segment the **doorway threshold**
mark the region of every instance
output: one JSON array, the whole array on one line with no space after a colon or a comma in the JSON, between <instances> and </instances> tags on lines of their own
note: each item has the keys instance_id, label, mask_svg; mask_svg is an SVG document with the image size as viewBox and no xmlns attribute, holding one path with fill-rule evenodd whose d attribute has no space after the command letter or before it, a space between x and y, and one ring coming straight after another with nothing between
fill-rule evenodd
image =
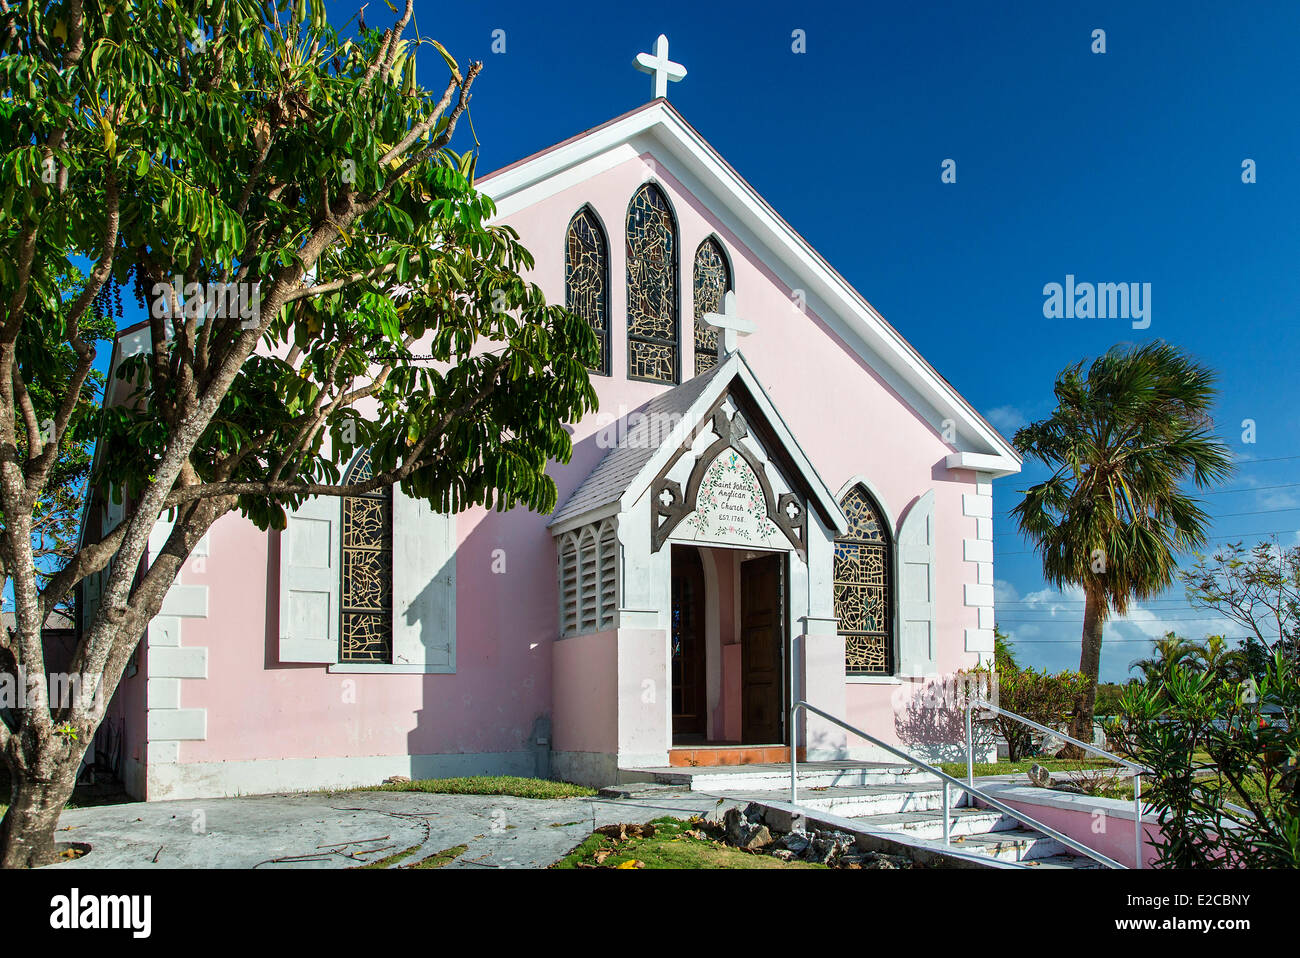
<instances>
[{"instance_id":1,"label":"doorway threshold","mask_svg":"<svg viewBox=\"0 0 1300 958\"><path fill-rule=\"evenodd\" d=\"M669 767L706 767L782 763L790 762L790 747L773 743L772 745L695 745L674 747L669 750ZM802 762L804 749L799 748L799 755Z\"/></svg>"}]
</instances>

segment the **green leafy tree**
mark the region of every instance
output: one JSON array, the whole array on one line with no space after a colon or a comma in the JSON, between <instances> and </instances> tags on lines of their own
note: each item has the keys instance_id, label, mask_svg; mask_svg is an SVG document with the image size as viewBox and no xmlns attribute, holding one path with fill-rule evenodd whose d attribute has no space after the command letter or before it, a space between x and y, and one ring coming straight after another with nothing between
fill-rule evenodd
<instances>
[{"instance_id":1,"label":"green leafy tree","mask_svg":"<svg viewBox=\"0 0 1300 958\"><path fill-rule=\"evenodd\" d=\"M1179 572L1189 601L1193 606L1219 613L1248 632L1247 649L1256 644L1267 650L1280 649L1295 663L1300 665L1300 547L1285 548L1274 543L1260 542L1248 549L1239 542L1221 546L1208 556L1198 554L1193 568ZM1251 662L1260 665L1259 653L1251 651Z\"/></svg>"},{"instance_id":2,"label":"green leafy tree","mask_svg":"<svg viewBox=\"0 0 1300 958\"><path fill-rule=\"evenodd\" d=\"M33 561L38 580L43 584L64 567L76 552L99 420L99 405L104 377L98 370L92 370L85 380L45 487L34 497L32 505ZM77 354L61 337L61 323L56 321L42 326L48 337L42 342L19 341L21 367L29 371L27 389L35 419L46 436L52 429L62 391L76 371ZM115 301L107 289L92 305L82 336L86 342L96 343L111 339L115 332L115 318L121 311L120 294ZM64 297L80 289L86 277L74 266L68 276L59 278L60 308ZM20 430L15 436L19 458L27 458L28 432ZM51 610L69 617L73 611L69 595ZM0 648L0 671L11 673L17 663L4 657L4 650ZM0 554L0 581L4 581L3 558ZM5 519L0 506L0 524Z\"/></svg>"},{"instance_id":3,"label":"green leafy tree","mask_svg":"<svg viewBox=\"0 0 1300 958\"><path fill-rule=\"evenodd\" d=\"M999 627L995 623L994 632L994 647L995 665L998 672L1013 670L1018 670L1019 666L1016 660L1014 645L1008 636L1001 632Z\"/></svg>"},{"instance_id":4,"label":"green leafy tree","mask_svg":"<svg viewBox=\"0 0 1300 958\"><path fill-rule=\"evenodd\" d=\"M1215 395L1215 374L1170 345L1160 342L1139 346L1116 346L1088 366L1082 361L1062 370L1055 383L1056 409L1048 418L1019 429L1012 442L1022 454L1038 459L1051 472L1047 479L1030 487L1011 514L1041 555L1045 578L1055 586L1080 586L1085 600L1079 671L1090 679L1090 689L1076 717L1074 737L1090 741L1105 621L1112 614L1124 615L1130 602L1159 594L1174 581L1177 554L1203 545L1208 516L1181 487L1189 481L1198 489L1221 481L1230 474L1231 460L1226 446L1213 434L1210 411Z\"/></svg>"},{"instance_id":5,"label":"green leafy tree","mask_svg":"<svg viewBox=\"0 0 1300 958\"><path fill-rule=\"evenodd\" d=\"M1144 779L1143 800L1156 811L1161 831L1157 863L1161 867L1188 869L1300 867L1300 681L1290 660L1277 651L1252 692L1245 683L1184 664L1173 664L1164 683L1130 685L1122 698L1119 717L1108 724L1107 734L1124 753L1153 770L1150 780Z\"/></svg>"},{"instance_id":6,"label":"green leafy tree","mask_svg":"<svg viewBox=\"0 0 1300 958\"><path fill-rule=\"evenodd\" d=\"M344 36L328 23L321 0L173 0L169 2L0 0L0 511L0 558L14 595L15 627L0 639L5 655L37 678L45 676L40 623L85 577L102 572L100 599L71 663L88 695L73 701L49 701L44 685L13 721L0 721L0 749L14 785L0 831L0 866L30 866L52 857L54 824L73 788L75 770L102 717L93 702L111 696L140 637L194 546L217 519L233 510L264 528L284 528L285 510L308 497L397 486L444 512L470 507L553 509L557 493L546 466L572 455L566 425L595 408L586 368L598 359L591 329L524 278L534 261L512 229L492 223L493 204L473 187L474 153L450 150L481 64L459 65L439 44L414 30L410 0L389 28ZM123 502L122 520L98 540L87 541L46 581L36 572L37 501L50 487L96 361L91 306L106 290L130 285L148 310L148 348L120 366L125 400L105 409L93 482ZM374 477L351 488L340 485L342 469L363 447L372 451ZM52 428L43 434L33 382L49 383ZM164 512L175 520L160 551L146 555L148 537ZM63 297L59 283L77 260L91 264L79 289ZM76 358L60 386L40 375L70 351ZM421 59L446 76L430 91L416 77Z\"/></svg>"}]
</instances>

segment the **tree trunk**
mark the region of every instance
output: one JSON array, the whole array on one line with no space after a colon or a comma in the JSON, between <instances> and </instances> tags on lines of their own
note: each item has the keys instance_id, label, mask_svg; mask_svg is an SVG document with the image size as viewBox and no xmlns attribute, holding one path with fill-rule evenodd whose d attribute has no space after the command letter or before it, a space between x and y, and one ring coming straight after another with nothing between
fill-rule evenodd
<instances>
[{"instance_id":1,"label":"tree trunk","mask_svg":"<svg viewBox=\"0 0 1300 958\"><path fill-rule=\"evenodd\" d=\"M9 806L0 825L0 868L27 868L48 864L57 858L54 836L59 817L75 786L76 771L80 764L80 751L58 762L49 781L39 781L24 773L14 774Z\"/></svg>"},{"instance_id":2,"label":"tree trunk","mask_svg":"<svg viewBox=\"0 0 1300 958\"><path fill-rule=\"evenodd\" d=\"M1088 680L1081 704L1075 715L1070 735L1081 741L1091 743L1093 739L1093 723L1097 691L1106 607L1100 598L1088 591L1085 598L1085 609L1079 670ZM1085 758L1088 753L1076 746L1068 744L1060 754L1064 757L1078 759Z\"/></svg>"}]
</instances>

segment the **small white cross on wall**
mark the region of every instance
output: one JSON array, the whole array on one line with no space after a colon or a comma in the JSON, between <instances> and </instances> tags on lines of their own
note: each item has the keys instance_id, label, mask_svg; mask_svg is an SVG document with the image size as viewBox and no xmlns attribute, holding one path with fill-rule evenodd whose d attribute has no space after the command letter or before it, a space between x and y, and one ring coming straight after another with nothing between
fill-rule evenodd
<instances>
[{"instance_id":1,"label":"small white cross on wall","mask_svg":"<svg viewBox=\"0 0 1300 958\"><path fill-rule=\"evenodd\" d=\"M721 360L737 349L739 336L745 336L755 331L756 327L752 321L740 317L737 311L735 291L729 291L725 293L722 313L706 313L703 318L706 323L720 331L718 339L718 356Z\"/></svg>"},{"instance_id":2,"label":"small white cross on wall","mask_svg":"<svg viewBox=\"0 0 1300 958\"><path fill-rule=\"evenodd\" d=\"M634 64L639 71L653 75L654 99L666 98L669 81L677 82L683 79L687 74L685 67L668 59L669 44L666 35L660 34L656 42L654 54L640 53L636 56Z\"/></svg>"}]
</instances>

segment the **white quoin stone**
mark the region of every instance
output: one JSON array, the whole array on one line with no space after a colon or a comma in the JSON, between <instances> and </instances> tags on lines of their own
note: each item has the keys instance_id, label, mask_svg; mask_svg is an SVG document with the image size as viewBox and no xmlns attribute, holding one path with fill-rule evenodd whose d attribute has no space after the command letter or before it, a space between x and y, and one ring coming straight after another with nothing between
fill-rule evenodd
<instances>
[{"instance_id":1,"label":"white quoin stone","mask_svg":"<svg viewBox=\"0 0 1300 958\"><path fill-rule=\"evenodd\" d=\"M727 291L724 297L723 313L706 313L703 318L707 324L719 330L718 343L718 358L723 359L738 348L738 337L748 335L755 331L756 327L753 321L740 317L736 305L736 296L734 291Z\"/></svg>"},{"instance_id":2,"label":"white quoin stone","mask_svg":"<svg viewBox=\"0 0 1300 958\"><path fill-rule=\"evenodd\" d=\"M641 53L636 56L634 64L640 72L651 74L653 78L654 99L666 98L669 81L677 82L683 79L687 74L686 68L681 64L670 61L668 57L669 42L665 34L660 34L656 42L654 54Z\"/></svg>"}]
</instances>

